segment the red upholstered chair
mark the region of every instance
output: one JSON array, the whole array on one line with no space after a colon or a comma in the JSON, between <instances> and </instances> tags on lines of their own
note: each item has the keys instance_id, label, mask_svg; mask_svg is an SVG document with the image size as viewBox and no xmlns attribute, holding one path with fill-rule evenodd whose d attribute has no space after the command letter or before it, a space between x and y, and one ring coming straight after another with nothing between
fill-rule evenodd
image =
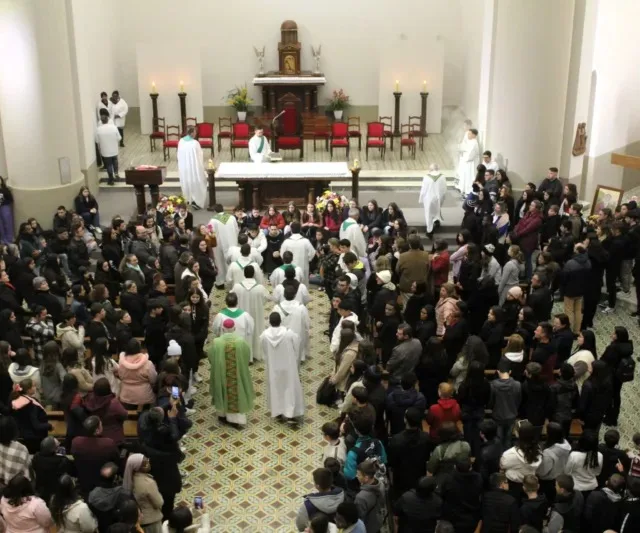
<instances>
[{"instance_id":1,"label":"red upholstered chair","mask_svg":"<svg viewBox=\"0 0 640 533\"><path fill-rule=\"evenodd\" d=\"M360 117L359 116L355 117L349 117L347 121L348 127L348 133L349 139L354 138L358 138L358 150L361 151L361 145L362 135L360 127Z\"/></svg>"},{"instance_id":2,"label":"red upholstered chair","mask_svg":"<svg viewBox=\"0 0 640 533\"><path fill-rule=\"evenodd\" d=\"M422 118L419 116L409 116L409 120L408 124L409 128L409 136L413 138L418 137L420 138L420 148L422 152L423 150L424 135L422 135L420 123Z\"/></svg>"},{"instance_id":3,"label":"red upholstered chair","mask_svg":"<svg viewBox=\"0 0 640 533\"><path fill-rule=\"evenodd\" d=\"M390 138L390 145L391 151L393 151L394 141L393 131L392 124L392 116L380 116L379 121L384 124L384 134L385 140Z\"/></svg>"},{"instance_id":4,"label":"red upholstered chair","mask_svg":"<svg viewBox=\"0 0 640 533\"><path fill-rule=\"evenodd\" d=\"M231 139L232 131L232 122L230 118L226 117L220 117L219 120L218 146L219 153L221 150L221 141L224 139Z\"/></svg>"},{"instance_id":5,"label":"red upholstered chair","mask_svg":"<svg viewBox=\"0 0 640 533\"><path fill-rule=\"evenodd\" d=\"M347 161L349 158L349 135L348 124L343 122L334 122L331 129L330 150L331 160L333 156L333 148L346 148L346 155Z\"/></svg>"},{"instance_id":6,"label":"red upholstered chair","mask_svg":"<svg viewBox=\"0 0 640 533\"><path fill-rule=\"evenodd\" d=\"M304 155L304 141L301 128L299 127L298 112L294 106L284 108L285 114L280 118L281 130L281 134L277 135L275 142L276 151L291 150L300 150L300 160L302 160Z\"/></svg>"},{"instance_id":7,"label":"red upholstered chair","mask_svg":"<svg viewBox=\"0 0 640 533\"><path fill-rule=\"evenodd\" d=\"M403 148L406 147L409 149L409 152L413 157L414 160L416 156L416 142L414 137L411 133L411 125L407 124L401 125L400 149L401 149L400 156L401 161L403 157Z\"/></svg>"},{"instance_id":8,"label":"red upholstered chair","mask_svg":"<svg viewBox=\"0 0 640 533\"><path fill-rule=\"evenodd\" d=\"M165 132L163 144L163 155L165 162L168 156L170 159L170 149L173 148L177 149L179 141L181 137L180 126L177 125L165 126Z\"/></svg>"},{"instance_id":9,"label":"red upholstered chair","mask_svg":"<svg viewBox=\"0 0 640 533\"><path fill-rule=\"evenodd\" d=\"M244 122L237 122L232 124L231 138L230 147L232 159L235 159L235 150L239 148L248 150L248 146L250 137L250 128L248 124Z\"/></svg>"},{"instance_id":10,"label":"red upholstered chair","mask_svg":"<svg viewBox=\"0 0 640 533\"><path fill-rule=\"evenodd\" d=\"M325 151L329 151L328 150L329 139L331 135L331 130L328 119L326 115L319 115L314 118L313 141L314 151L316 151L316 140L324 140L325 144Z\"/></svg>"},{"instance_id":11,"label":"red upholstered chair","mask_svg":"<svg viewBox=\"0 0 640 533\"><path fill-rule=\"evenodd\" d=\"M207 148L211 150L211 157L214 157L215 154L214 149L214 123L202 122L197 125L197 138L202 148L205 149Z\"/></svg>"},{"instance_id":12,"label":"red upholstered chair","mask_svg":"<svg viewBox=\"0 0 640 533\"><path fill-rule=\"evenodd\" d=\"M380 149L381 158L384 159L384 155L386 147L386 144L384 132L384 124L381 122L368 122L367 125L366 154L366 160L368 160L368 151L370 147Z\"/></svg>"},{"instance_id":13,"label":"red upholstered chair","mask_svg":"<svg viewBox=\"0 0 640 533\"><path fill-rule=\"evenodd\" d=\"M152 133L149 135L150 145L150 150L152 153L155 149L155 142L158 138L164 141L165 137L165 120L163 117L159 117L153 121Z\"/></svg>"}]
</instances>

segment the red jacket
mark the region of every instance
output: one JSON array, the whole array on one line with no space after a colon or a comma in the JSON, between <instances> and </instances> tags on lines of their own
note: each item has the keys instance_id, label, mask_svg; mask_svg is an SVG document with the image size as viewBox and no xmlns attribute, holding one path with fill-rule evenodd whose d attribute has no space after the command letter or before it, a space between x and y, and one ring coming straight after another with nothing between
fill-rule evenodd
<instances>
[{"instance_id":1,"label":"red jacket","mask_svg":"<svg viewBox=\"0 0 640 533\"><path fill-rule=\"evenodd\" d=\"M433 257L431 265L434 285L439 287L448 281L450 265L450 256L447 250L438 253L438 257Z\"/></svg>"},{"instance_id":2,"label":"red jacket","mask_svg":"<svg viewBox=\"0 0 640 533\"><path fill-rule=\"evenodd\" d=\"M341 221L338 213L337 221L327 213L323 213L322 226L328 228L328 231L332 232L336 232L336 233L340 231Z\"/></svg>"},{"instance_id":3,"label":"red jacket","mask_svg":"<svg viewBox=\"0 0 640 533\"><path fill-rule=\"evenodd\" d=\"M98 396L93 392L89 392L83 402L84 407L88 413L99 417L102 423L103 429L102 436L112 439L116 445L122 444L125 440L123 425L128 416L128 412L122 405L113 393L105 396Z\"/></svg>"},{"instance_id":4,"label":"red jacket","mask_svg":"<svg viewBox=\"0 0 640 533\"><path fill-rule=\"evenodd\" d=\"M528 211L515 227L514 232L517 238L517 243L524 252L532 253L538 246L539 240L539 231L542 225L543 221L542 213L535 211Z\"/></svg>"},{"instance_id":5,"label":"red jacket","mask_svg":"<svg viewBox=\"0 0 640 533\"><path fill-rule=\"evenodd\" d=\"M260 229L269 229L269 225L276 224L279 230L284 230L285 226L285 221L283 217L280 213L276 212L275 216L264 215L260 223Z\"/></svg>"},{"instance_id":6,"label":"red jacket","mask_svg":"<svg viewBox=\"0 0 640 533\"><path fill-rule=\"evenodd\" d=\"M452 398L448 398L446 399L440 398L437 403L431 406L428 411L427 417L427 421L430 425L430 438L437 440L440 427L445 422L451 422L456 423L460 420L461 416L460 406L456 400Z\"/></svg>"}]
</instances>

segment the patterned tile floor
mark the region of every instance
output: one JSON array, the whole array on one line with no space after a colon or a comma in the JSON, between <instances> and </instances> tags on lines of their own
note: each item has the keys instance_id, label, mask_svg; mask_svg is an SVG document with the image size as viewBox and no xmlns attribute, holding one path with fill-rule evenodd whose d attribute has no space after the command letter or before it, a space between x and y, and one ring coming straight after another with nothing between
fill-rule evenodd
<instances>
[{"instance_id":1,"label":"patterned tile floor","mask_svg":"<svg viewBox=\"0 0 640 533\"><path fill-rule=\"evenodd\" d=\"M315 405L315 391L321 379L331 371L326 338L322 333L326 328L329 308L325 293L313 291L309 309L312 318L311 355L300 371L307 405L304 424L298 428L292 428L271 419L265 408L265 382L263 365L259 363L251 368L257 395L256 404L245 430L237 430L220 425L208 398L208 363L203 364L201 374L205 379L199 386L194 426L186 438L187 456L182 469L188 473L179 501L192 502L195 495L202 496L211 514L214 533L273 532L295 532L294 519L303 495L312 490L310 479L311 471L320 466L321 446L320 426L335 415L335 411ZM629 447L633 433L640 430L640 387L637 380L623 387L623 397L619 428L623 437L622 446ZM636 321L620 310L612 315L597 314L595 330L600 354L605 349L615 325L623 325L628 328L636 346L640 346L640 330ZM224 292L218 291L214 296L213 310L220 309L223 302ZM561 312L561 304L556 304L555 312Z\"/></svg>"}]
</instances>

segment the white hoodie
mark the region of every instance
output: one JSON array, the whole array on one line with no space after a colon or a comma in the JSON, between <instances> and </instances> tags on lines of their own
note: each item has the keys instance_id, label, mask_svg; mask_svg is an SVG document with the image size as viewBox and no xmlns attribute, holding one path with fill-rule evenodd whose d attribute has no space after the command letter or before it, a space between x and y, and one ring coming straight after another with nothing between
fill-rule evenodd
<instances>
[{"instance_id":1,"label":"white hoodie","mask_svg":"<svg viewBox=\"0 0 640 533\"><path fill-rule=\"evenodd\" d=\"M537 459L532 463L527 462L521 450L514 446L503 453L500 462L500 469L504 471L507 478L511 481L519 483L523 483L523 478L527 475L535 475L538 468L542 462L542 455L539 455Z\"/></svg>"},{"instance_id":2,"label":"white hoodie","mask_svg":"<svg viewBox=\"0 0 640 533\"><path fill-rule=\"evenodd\" d=\"M359 319L357 314L351 312L351 314L346 317L342 317L336 326L333 332L330 345L331 352L335 354L339 350L341 332L342 328L342 322L346 320L353 322L356 326L356 330L359 323ZM356 332L356 338L358 338L358 334Z\"/></svg>"},{"instance_id":3,"label":"white hoodie","mask_svg":"<svg viewBox=\"0 0 640 533\"><path fill-rule=\"evenodd\" d=\"M523 361L524 357L524 353L525 352L522 351L518 352L505 352L504 355L510 362L516 363L520 363Z\"/></svg>"}]
</instances>

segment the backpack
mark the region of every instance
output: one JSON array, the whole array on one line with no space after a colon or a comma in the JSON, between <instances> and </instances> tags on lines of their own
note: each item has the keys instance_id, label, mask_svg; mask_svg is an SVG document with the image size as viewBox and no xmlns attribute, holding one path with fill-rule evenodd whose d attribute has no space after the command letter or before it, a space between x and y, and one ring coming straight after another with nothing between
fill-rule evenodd
<instances>
[{"instance_id":1,"label":"backpack","mask_svg":"<svg viewBox=\"0 0 640 533\"><path fill-rule=\"evenodd\" d=\"M628 356L622 358L616 370L616 376L618 380L622 383L631 382L634 378L635 368L636 364L632 356Z\"/></svg>"},{"instance_id":2,"label":"backpack","mask_svg":"<svg viewBox=\"0 0 640 533\"><path fill-rule=\"evenodd\" d=\"M370 437L366 437L360 441L360 446L354 446L353 451L355 451L357 458L356 464L361 464L364 460L369 460L373 462L376 468L376 479L383 485L383 489L387 489L389 485L386 466L382 460L382 456L383 446L380 440Z\"/></svg>"},{"instance_id":3,"label":"backpack","mask_svg":"<svg viewBox=\"0 0 640 533\"><path fill-rule=\"evenodd\" d=\"M328 375L323 381L319 387L316 394L316 403L320 405L333 406L337 399L338 395L335 385L331 384L329 380L330 378Z\"/></svg>"}]
</instances>

